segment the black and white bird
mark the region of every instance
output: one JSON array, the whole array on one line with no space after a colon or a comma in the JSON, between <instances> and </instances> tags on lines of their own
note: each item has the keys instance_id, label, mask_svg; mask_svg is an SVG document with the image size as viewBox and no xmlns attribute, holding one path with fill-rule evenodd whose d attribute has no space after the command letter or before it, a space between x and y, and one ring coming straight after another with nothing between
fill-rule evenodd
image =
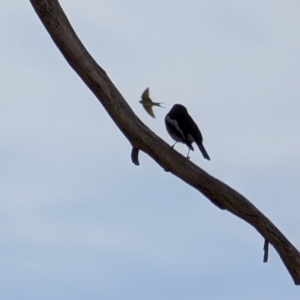
<instances>
[{"instance_id":1,"label":"black and white bird","mask_svg":"<svg viewBox=\"0 0 300 300\"><path fill-rule=\"evenodd\" d=\"M155 118L155 116L153 110L153 106L157 106L162 107L161 105L162 103L157 102L153 102L150 97L150 95L149 88L146 88L141 97L142 98L139 102L143 105L144 109L146 110L148 114L154 118Z\"/></svg>"},{"instance_id":2,"label":"black and white bird","mask_svg":"<svg viewBox=\"0 0 300 300\"><path fill-rule=\"evenodd\" d=\"M201 133L197 125L189 114L187 110L183 105L179 104L175 104L165 118L165 122L166 128L170 136L175 140L175 144L171 147L173 148L177 142L184 143L189 148L187 158L189 158L189 154L190 150L194 151L192 144L194 142L196 143L204 158L210 161L210 158L205 149L203 145L203 138Z\"/></svg>"}]
</instances>

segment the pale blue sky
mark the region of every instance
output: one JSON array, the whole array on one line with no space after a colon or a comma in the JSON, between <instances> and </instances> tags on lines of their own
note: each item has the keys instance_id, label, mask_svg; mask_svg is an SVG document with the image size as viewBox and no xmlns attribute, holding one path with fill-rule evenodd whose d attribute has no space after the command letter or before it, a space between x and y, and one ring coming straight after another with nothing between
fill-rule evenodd
<instances>
[{"instance_id":1,"label":"pale blue sky","mask_svg":"<svg viewBox=\"0 0 300 300\"><path fill-rule=\"evenodd\" d=\"M299 299L300 291L294 284L274 249L270 248L269 262L263 265L263 239L252 227L229 213L219 210L200 194L170 174L163 171L148 157L141 152L140 167L135 167L130 160L130 145L93 95L68 65L48 35L28 1L5 1L0 2L0 86L0 190L0 299L73 299L146 299L214 299L260 299L264 300ZM296 1L142 1L60 0L61 4L82 41L97 61L106 71L135 112L148 126L169 143L173 142L165 130L163 118L174 103L184 103L202 130L205 146L211 158L210 162L204 160L199 151L191 152L191 159L209 173L238 190L270 218L296 247L300 249L299 187L300 177L300 3ZM138 102L142 91L149 86L153 100L165 103L166 109L155 109L156 119L149 117ZM175 149L186 156L187 148L179 144Z\"/></svg>"}]
</instances>

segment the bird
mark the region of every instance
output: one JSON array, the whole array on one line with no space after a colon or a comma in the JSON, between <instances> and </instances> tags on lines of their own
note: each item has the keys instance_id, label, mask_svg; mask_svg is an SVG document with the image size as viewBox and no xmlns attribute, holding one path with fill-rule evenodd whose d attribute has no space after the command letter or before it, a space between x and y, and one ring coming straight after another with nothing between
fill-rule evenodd
<instances>
[{"instance_id":1,"label":"bird","mask_svg":"<svg viewBox=\"0 0 300 300\"><path fill-rule=\"evenodd\" d=\"M194 151L192 144L194 142L196 143L204 158L210 160L209 156L203 145L203 138L201 133L197 125L189 114L186 107L180 104L175 104L168 113L165 117L165 122L166 128L170 136L175 140L175 144L172 147L173 149L177 142L183 143L189 148L187 156L189 160L189 154L190 150Z\"/></svg>"},{"instance_id":2,"label":"bird","mask_svg":"<svg viewBox=\"0 0 300 300\"><path fill-rule=\"evenodd\" d=\"M155 117L152 106L153 107L154 106L164 107L160 105L163 104L158 102L153 102L150 97L149 87L145 89L145 90L142 94L141 98L143 98L139 101L143 106L145 110L146 110L148 114L154 118L156 118Z\"/></svg>"}]
</instances>

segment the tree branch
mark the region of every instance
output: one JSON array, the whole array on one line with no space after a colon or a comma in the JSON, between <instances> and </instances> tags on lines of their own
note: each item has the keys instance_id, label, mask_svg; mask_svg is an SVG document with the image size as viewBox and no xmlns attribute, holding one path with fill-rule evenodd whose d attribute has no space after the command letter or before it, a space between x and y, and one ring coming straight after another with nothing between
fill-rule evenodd
<instances>
[{"instance_id":1,"label":"tree branch","mask_svg":"<svg viewBox=\"0 0 300 300\"><path fill-rule=\"evenodd\" d=\"M272 244L280 256L296 285L300 285L300 253L274 225L269 219L265 216L250 202L246 198L230 187L207 173L173 149L140 121L104 71L89 54L75 33L57 0L29 0L54 42L70 65L95 95L104 107L117 126L131 143L133 149L131 156L133 162L138 166L138 151L140 150L146 153L152 158L165 170L170 172L200 192L221 209L227 210L253 226L265 239L265 260L267 259L268 243Z\"/></svg>"}]
</instances>

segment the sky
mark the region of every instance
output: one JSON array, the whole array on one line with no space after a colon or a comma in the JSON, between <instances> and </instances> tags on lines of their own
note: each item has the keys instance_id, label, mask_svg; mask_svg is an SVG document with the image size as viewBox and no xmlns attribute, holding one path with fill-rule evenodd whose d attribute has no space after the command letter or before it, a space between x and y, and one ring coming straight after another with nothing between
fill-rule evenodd
<instances>
[{"instance_id":1,"label":"sky","mask_svg":"<svg viewBox=\"0 0 300 300\"><path fill-rule=\"evenodd\" d=\"M299 299L300 288L295 286L276 251L271 246L268 264L263 264L263 239L253 227L226 211L219 210L198 192L171 174L165 172L147 155L140 153L140 167L133 165L130 158L131 146L98 101L66 62L50 38L28 1L2 0L0 4L0 165L0 299L65 299L128 299L132 300L187 299L246 299ZM181 1L61 0L60 3L84 45L108 75L142 121L169 144L174 143L164 128L164 117L174 103L184 104L202 131L205 147L212 160L207 162L197 149L191 153L191 160L209 173L243 194L277 226L296 248L300 249L299 187L300 177L300 5L299 1L234 1ZM151 118L139 103L140 95L149 86L153 101L164 102L165 109L155 108L156 119ZM186 156L187 148L183 145L176 145L175 150Z\"/></svg>"}]
</instances>

